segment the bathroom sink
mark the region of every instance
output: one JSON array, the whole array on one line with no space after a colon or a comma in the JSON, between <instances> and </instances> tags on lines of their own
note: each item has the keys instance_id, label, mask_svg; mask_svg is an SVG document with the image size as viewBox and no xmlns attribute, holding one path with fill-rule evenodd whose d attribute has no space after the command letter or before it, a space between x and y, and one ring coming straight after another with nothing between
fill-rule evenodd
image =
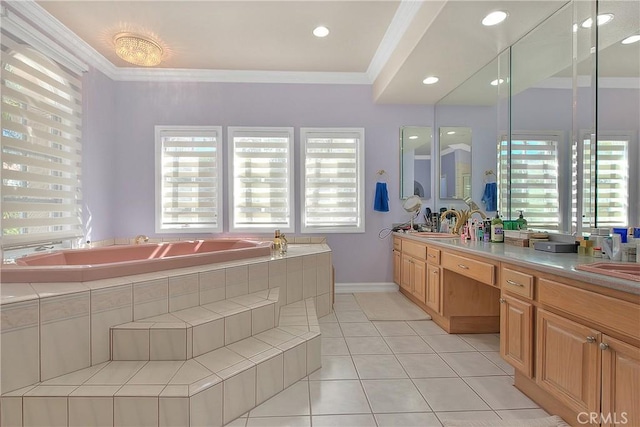
<instances>
[{"instance_id":1,"label":"bathroom sink","mask_svg":"<svg viewBox=\"0 0 640 427\"><path fill-rule=\"evenodd\" d=\"M459 238L460 236L452 234L447 233L429 232L416 232L412 233L409 233L409 234L420 237L435 238Z\"/></svg>"},{"instance_id":2,"label":"bathroom sink","mask_svg":"<svg viewBox=\"0 0 640 427\"><path fill-rule=\"evenodd\" d=\"M577 265L576 269L610 276L640 282L640 264L636 263L622 263L600 262L596 263Z\"/></svg>"}]
</instances>

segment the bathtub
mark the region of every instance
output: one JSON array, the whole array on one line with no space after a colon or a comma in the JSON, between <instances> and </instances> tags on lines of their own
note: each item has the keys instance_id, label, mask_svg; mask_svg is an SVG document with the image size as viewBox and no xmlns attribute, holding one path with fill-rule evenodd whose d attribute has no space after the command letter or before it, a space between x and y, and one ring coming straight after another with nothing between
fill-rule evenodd
<instances>
[{"instance_id":1,"label":"bathtub","mask_svg":"<svg viewBox=\"0 0 640 427\"><path fill-rule=\"evenodd\" d=\"M15 265L3 265L0 274L1 282L9 283L80 282L139 274L258 257L270 255L271 242L263 242L244 239L209 239L192 241L168 242L156 244L122 245L91 249L66 250L43 254L36 254L17 259Z\"/></svg>"}]
</instances>

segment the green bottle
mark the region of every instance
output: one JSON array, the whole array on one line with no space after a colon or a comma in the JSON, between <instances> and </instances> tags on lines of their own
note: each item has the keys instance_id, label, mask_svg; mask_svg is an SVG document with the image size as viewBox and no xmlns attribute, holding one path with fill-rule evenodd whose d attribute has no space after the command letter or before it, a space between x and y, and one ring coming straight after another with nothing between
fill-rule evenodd
<instances>
[{"instance_id":1,"label":"green bottle","mask_svg":"<svg viewBox=\"0 0 640 427\"><path fill-rule=\"evenodd\" d=\"M504 235L503 222L499 215L496 211L496 216L491 222L491 242L502 243L504 242Z\"/></svg>"},{"instance_id":2,"label":"green bottle","mask_svg":"<svg viewBox=\"0 0 640 427\"><path fill-rule=\"evenodd\" d=\"M518 230L526 230L527 228L527 220L524 218L522 210L518 211L520 212L518 219L516 221L518 225L517 226Z\"/></svg>"}]
</instances>

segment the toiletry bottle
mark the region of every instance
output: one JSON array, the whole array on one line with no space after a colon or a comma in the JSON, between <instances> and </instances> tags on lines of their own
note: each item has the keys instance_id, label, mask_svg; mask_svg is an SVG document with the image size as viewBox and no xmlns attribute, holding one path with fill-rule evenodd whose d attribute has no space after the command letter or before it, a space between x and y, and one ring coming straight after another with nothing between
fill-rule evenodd
<instances>
[{"instance_id":1,"label":"toiletry bottle","mask_svg":"<svg viewBox=\"0 0 640 427\"><path fill-rule=\"evenodd\" d=\"M491 220L485 220L484 223L484 231L483 238L484 242L490 242L491 228Z\"/></svg>"},{"instance_id":2,"label":"toiletry bottle","mask_svg":"<svg viewBox=\"0 0 640 427\"><path fill-rule=\"evenodd\" d=\"M518 219L516 221L518 230L526 230L527 228L527 220L524 218L522 210L518 211L520 212Z\"/></svg>"},{"instance_id":3,"label":"toiletry bottle","mask_svg":"<svg viewBox=\"0 0 640 427\"><path fill-rule=\"evenodd\" d=\"M282 242L281 239L280 230L275 230L275 234L272 245L272 248L276 254L280 253L281 249Z\"/></svg>"},{"instance_id":4,"label":"toiletry bottle","mask_svg":"<svg viewBox=\"0 0 640 427\"><path fill-rule=\"evenodd\" d=\"M280 240L281 238L280 250L280 254L284 255L285 254L286 254L288 247L288 241L283 233L282 235L281 233Z\"/></svg>"},{"instance_id":5,"label":"toiletry bottle","mask_svg":"<svg viewBox=\"0 0 640 427\"><path fill-rule=\"evenodd\" d=\"M498 243L504 243L504 237L503 222L499 216L498 212L496 212L496 217L492 220L491 225L491 242Z\"/></svg>"}]
</instances>

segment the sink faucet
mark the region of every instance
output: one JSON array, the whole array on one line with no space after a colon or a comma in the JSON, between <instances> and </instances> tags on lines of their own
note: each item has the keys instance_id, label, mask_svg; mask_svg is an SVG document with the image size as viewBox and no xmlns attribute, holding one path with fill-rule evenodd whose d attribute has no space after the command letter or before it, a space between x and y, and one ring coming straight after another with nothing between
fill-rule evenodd
<instances>
[{"instance_id":1,"label":"sink faucet","mask_svg":"<svg viewBox=\"0 0 640 427\"><path fill-rule=\"evenodd\" d=\"M453 234L459 235L461 229L467 222L473 214L477 214L481 216L483 220L487 218L485 213L478 209L470 210L455 210L451 209L446 211L441 214L441 221L445 221L447 214L452 214L456 216L457 220L455 225L451 231L452 235Z\"/></svg>"},{"instance_id":2,"label":"sink faucet","mask_svg":"<svg viewBox=\"0 0 640 427\"><path fill-rule=\"evenodd\" d=\"M149 239L146 235L137 235L134 240L134 242L136 245L141 243L142 242L146 243L150 240Z\"/></svg>"}]
</instances>

